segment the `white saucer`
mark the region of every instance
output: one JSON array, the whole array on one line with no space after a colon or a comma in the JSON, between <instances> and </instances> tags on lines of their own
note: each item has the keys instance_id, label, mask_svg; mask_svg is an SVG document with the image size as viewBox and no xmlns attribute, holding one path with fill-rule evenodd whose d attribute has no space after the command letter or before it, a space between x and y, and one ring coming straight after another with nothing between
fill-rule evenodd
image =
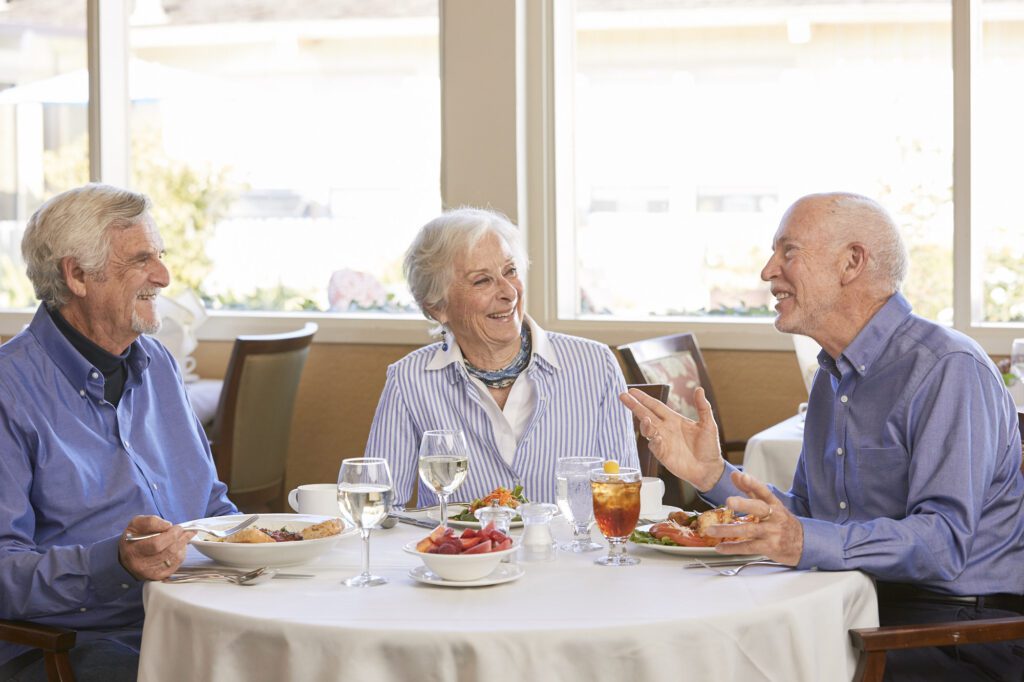
<instances>
[{"instance_id":1,"label":"white saucer","mask_svg":"<svg viewBox=\"0 0 1024 682\"><path fill-rule=\"evenodd\" d=\"M431 585L450 587L472 587L493 585L513 581L525 574L525 570L521 566L514 564L500 564L498 568L489 575L477 580L467 581L452 581L443 579L431 572L423 565L417 566L409 571L409 576L419 582Z\"/></svg>"},{"instance_id":2,"label":"white saucer","mask_svg":"<svg viewBox=\"0 0 1024 682\"><path fill-rule=\"evenodd\" d=\"M660 508L655 511L648 513L641 510L640 518L649 520L653 522L666 521L670 513L682 511L680 508L668 505L661 505Z\"/></svg>"}]
</instances>

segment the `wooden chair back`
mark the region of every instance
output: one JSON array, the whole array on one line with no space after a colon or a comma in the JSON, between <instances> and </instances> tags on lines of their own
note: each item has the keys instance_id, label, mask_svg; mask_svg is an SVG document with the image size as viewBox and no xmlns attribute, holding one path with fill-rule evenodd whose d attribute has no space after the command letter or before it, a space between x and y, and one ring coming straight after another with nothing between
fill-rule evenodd
<instances>
[{"instance_id":1,"label":"wooden chair back","mask_svg":"<svg viewBox=\"0 0 1024 682\"><path fill-rule=\"evenodd\" d=\"M712 385L704 360L694 335L689 332L638 341L616 347L626 368L627 383L664 384L670 385L670 394L667 403L673 410L696 420L696 409L694 403L694 393L697 387L702 387L709 402L718 428L723 455L727 456L728 452L741 452L745 449L746 441L727 441L725 430Z\"/></svg>"},{"instance_id":2,"label":"wooden chair back","mask_svg":"<svg viewBox=\"0 0 1024 682\"><path fill-rule=\"evenodd\" d=\"M251 513L283 511L284 483L287 450L295 399L302 372L317 325L309 322L302 330L281 334L240 336L236 339L228 366L212 431L211 447L219 478L227 484L229 496L243 512Z\"/></svg>"}]
</instances>

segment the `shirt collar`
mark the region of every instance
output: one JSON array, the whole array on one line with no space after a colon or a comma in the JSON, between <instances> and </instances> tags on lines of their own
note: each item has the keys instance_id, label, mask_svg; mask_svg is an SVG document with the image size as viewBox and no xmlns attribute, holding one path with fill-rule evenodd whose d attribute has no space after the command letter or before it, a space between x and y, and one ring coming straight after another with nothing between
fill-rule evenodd
<instances>
[{"instance_id":1,"label":"shirt collar","mask_svg":"<svg viewBox=\"0 0 1024 682\"><path fill-rule=\"evenodd\" d=\"M530 326L532 342L532 355L530 367L535 366L533 360L541 360L537 364L553 370L559 369L557 355L546 332L535 323L529 315L524 315L524 322ZM442 344L438 344L434 355L426 366L425 370L440 370L456 363L461 368L464 357L457 342L448 343L448 349L444 350Z\"/></svg>"},{"instance_id":2,"label":"shirt collar","mask_svg":"<svg viewBox=\"0 0 1024 682\"><path fill-rule=\"evenodd\" d=\"M99 387L102 373L77 350L58 328L42 303L37 310L28 328L28 332L36 338L45 352L74 386L79 387L95 384ZM149 365L151 359L137 339L128 348L127 363L131 371L140 376ZM93 372L97 373L97 378L92 377Z\"/></svg>"},{"instance_id":3,"label":"shirt collar","mask_svg":"<svg viewBox=\"0 0 1024 682\"><path fill-rule=\"evenodd\" d=\"M889 299L875 314L844 351L841 356L861 375L865 374L880 355L897 329L911 314L911 306L901 293L896 292Z\"/></svg>"}]
</instances>

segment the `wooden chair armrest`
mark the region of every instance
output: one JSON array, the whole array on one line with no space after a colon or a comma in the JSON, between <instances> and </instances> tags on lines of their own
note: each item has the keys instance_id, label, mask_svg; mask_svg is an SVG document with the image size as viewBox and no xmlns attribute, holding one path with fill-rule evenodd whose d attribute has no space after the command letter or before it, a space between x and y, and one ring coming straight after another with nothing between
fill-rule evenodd
<instances>
[{"instance_id":1,"label":"wooden chair armrest","mask_svg":"<svg viewBox=\"0 0 1024 682\"><path fill-rule=\"evenodd\" d=\"M856 629L849 632L855 646L866 652L940 646L961 645L974 643L1024 639L1024 617L1005 618L920 625L892 626Z\"/></svg>"},{"instance_id":2,"label":"wooden chair armrest","mask_svg":"<svg viewBox=\"0 0 1024 682\"><path fill-rule=\"evenodd\" d=\"M0 620L0 641L4 641L40 649L45 651L58 652L67 651L74 646L77 633L73 630L19 621Z\"/></svg>"}]
</instances>

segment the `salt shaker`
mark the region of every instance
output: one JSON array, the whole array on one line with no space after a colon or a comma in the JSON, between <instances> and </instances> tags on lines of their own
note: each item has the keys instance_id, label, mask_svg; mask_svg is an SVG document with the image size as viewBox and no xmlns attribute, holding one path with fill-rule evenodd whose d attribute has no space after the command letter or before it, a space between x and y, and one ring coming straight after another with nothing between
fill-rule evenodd
<instances>
[{"instance_id":1,"label":"salt shaker","mask_svg":"<svg viewBox=\"0 0 1024 682\"><path fill-rule=\"evenodd\" d=\"M558 509L554 504L546 503L527 503L520 506L518 510L523 521L524 529L520 549L520 558L524 561L552 561L555 557L555 545L550 526L550 521Z\"/></svg>"},{"instance_id":2,"label":"salt shaker","mask_svg":"<svg viewBox=\"0 0 1024 682\"><path fill-rule=\"evenodd\" d=\"M492 505L482 507L476 510L474 514L482 526L488 525L488 523L493 522L496 529L507 535L509 534L512 518L516 514L516 510L506 506L501 506L496 500Z\"/></svg>"}]
</instances>

